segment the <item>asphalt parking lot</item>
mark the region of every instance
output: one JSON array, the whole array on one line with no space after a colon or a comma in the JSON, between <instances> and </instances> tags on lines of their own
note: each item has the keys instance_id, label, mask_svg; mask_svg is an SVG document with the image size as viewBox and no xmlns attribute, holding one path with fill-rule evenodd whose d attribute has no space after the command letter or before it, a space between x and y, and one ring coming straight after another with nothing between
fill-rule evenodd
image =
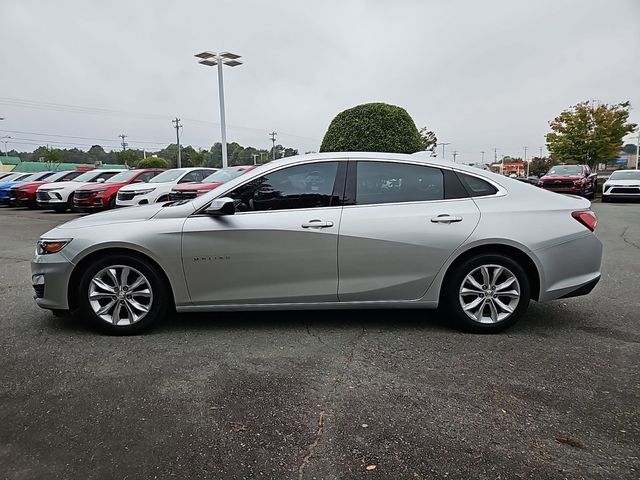
<instances>
[{"instance_id":1,"label":"asphalt parking lot","mask_svg":"<svg viewBox=\"0 0 640 480\"><path fill-rule=\"evenodd\" d=\"M463 334L448 328L446 319L432 312L408 311L307 312L177 315L141 337L105 337L86 327L80 318L60 319L36 307L31 297L29 261L39 234L77 215L0 208L0 363L2 371L0 421L0 477L11 479L203 478L344 479L353 478L432 479L638 479L640 471L640 204L593 204L600 221L597 232L605 247L602 281L590 296L532 305L526 317L506 334L487 336Z\"/></svg>"}]
</instances>

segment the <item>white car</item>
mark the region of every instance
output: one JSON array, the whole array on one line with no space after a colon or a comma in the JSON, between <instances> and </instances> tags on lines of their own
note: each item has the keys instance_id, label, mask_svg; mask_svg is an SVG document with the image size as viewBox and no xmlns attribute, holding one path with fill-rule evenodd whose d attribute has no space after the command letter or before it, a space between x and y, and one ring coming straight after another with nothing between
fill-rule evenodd
<instances>
[{"instance_id":1,"label":"white car","mask_svg":"<svg viewBox=\"0 0 640 480\"><path fill-rule=\"evenodd\" d=\"M640 199L640 170L618 170L613 172L603 185L602 202L608 202L614 199Z\"/></svg>"},{"instance_id":2,"label":"white car","mask_svg":"<svg viewBox=\"0 0 640 480\"><path fill-rule=\"evenodd\" d=\"M211 168L194 167L192 168L179 168L168 170L151 179L148 183L126 185L119 190L116 201L116 206L121 207L126 206L145 205L169 200L169 195L173 187L177 184L202 181L205 178L219 169Z\"/></svg>"},{"instance_id":3,"label":"white car","mask_svg":"<svg viewBox=\"0 0 640 480\"><path fill-rule=\"evenodd\" d=\"M78 176L72 181L49 183L43 185L38 188L36 192L36 198L37 204L40 208L51 209L59 212L63 212L73 207L73 195L76 190L81 187L88 184L104 182L109 178L126 169L95 169L86 172Z\"/></svg>"}]
</instances>

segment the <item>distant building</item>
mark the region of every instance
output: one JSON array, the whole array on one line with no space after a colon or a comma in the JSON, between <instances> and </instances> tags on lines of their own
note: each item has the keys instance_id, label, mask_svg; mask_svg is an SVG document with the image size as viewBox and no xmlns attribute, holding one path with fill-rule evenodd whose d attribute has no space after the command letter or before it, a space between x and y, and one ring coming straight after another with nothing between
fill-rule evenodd
<instances>
[{"instance_id":1,"label":"distant building","mask_svg":"<svg viewBox=\"0 0 640 480\"><path fill-rule=\"evenodd\" d=\"M506 161L504 162L498 162L491 164L490 168L492 172L497 173L502 173L508 176L514 174L519 177L522 177L526 175L527 166L527 162L523 161Z\"/></svg>"},{"instance_id":2,"label":"distant building","mask_svg":"<svg viewBox=\"0 0 640 480\"><path fill-rule=\"evenodd\" d=\"M17 164L21 163L20 157L12 156L0 156L0 172L8 172L13 170Z\"/></svg>"}]
</instances>

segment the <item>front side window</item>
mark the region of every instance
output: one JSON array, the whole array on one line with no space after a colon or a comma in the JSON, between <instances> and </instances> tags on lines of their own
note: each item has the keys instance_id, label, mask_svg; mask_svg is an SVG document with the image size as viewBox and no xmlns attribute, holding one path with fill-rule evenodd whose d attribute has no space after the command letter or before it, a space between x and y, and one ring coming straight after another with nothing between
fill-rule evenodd
<instances>
[{"instance_id":1,"label":"front side window","mask_svg":"<svg viewBox=\"0 0 640 480\"><path fill-rule=\"evenodd\" d=\"M106 180L112 177L118 173L119 172L105 172L96 176L92 181L92 182L96 182L100 179L102 179Z\"/></svg>"},{"instance_id":2,"label":"front side window","mask_svg":"<svg viewBox=\"0 0 640 480\"><path fill-rule=\"evenodd\" d=\"M237 188L227 195L236 201L236 208L239 212L326 207L339 205L339 196L333 194L335 180L339 162L322 162L289 167L263 176Z\"/></svg>"},{"instance_id":3,"label":"front side window","mask_svg":"<svg viewBox=\"0 0 640 480\"><path fill-rule=\"evenodd\" d=\"M359 205L391 203L414 202L440 200L444 199L443 174L440 169L427 166L391 162L359 161L357 165L357 175L355 203Z\"/></svg>"}]
</instances>

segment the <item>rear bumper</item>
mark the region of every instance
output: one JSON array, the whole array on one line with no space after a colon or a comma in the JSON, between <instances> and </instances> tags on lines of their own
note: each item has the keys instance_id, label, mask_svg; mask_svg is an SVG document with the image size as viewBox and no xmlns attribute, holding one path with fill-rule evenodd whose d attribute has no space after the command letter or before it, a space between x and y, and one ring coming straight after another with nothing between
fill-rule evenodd
<instances>
[{"instance_id":1,"label":"rear bumper","mask_svg":"<svg viewBox=\"0 0 640 480\"><path fill-rule=\"evenodd\" d=\"M589 232L582 236L564 243L533 252L536 256L541 266L541 284L539 301L545 301L587 294L597 285L601 275L601 265L603 248L601 243L595 235Z\"/></svg>"}]
</instances>

